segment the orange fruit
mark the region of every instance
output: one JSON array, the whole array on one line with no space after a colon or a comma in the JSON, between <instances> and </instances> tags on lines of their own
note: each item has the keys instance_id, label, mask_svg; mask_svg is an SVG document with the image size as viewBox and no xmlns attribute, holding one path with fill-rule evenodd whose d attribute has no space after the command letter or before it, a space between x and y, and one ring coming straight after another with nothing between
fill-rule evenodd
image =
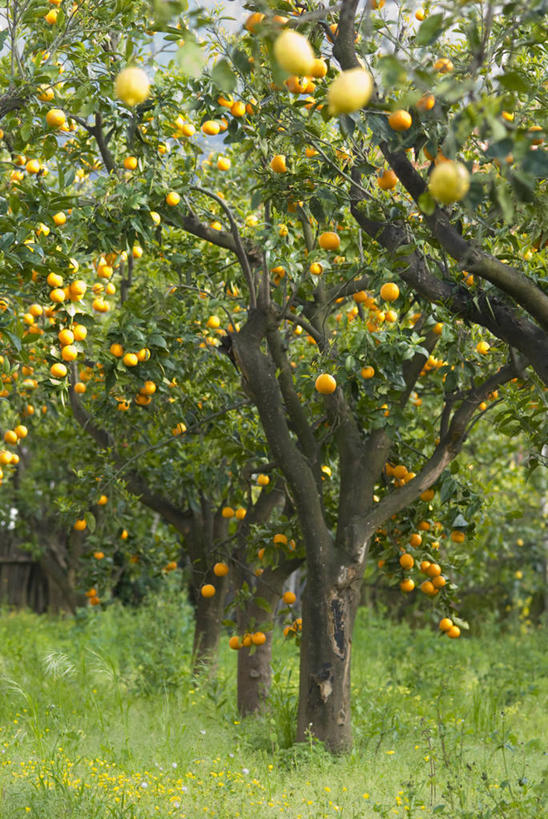
<instances>
[{"instance_id":1,"label":"orange fruit","mask_svg":"<svg viewBox=\"0 0 548 819\"><path fill-rule=\"evenodd\" d=\"M318 242L320 247L324 250L338 250L340 246L340 238L337 233L330 231L322 233L319 237Z\"/></svg>"},{"instance_id":2,"label":"orange fruit","mask_svg":"<svg viewBox=\"0 0 548 819\"><path fill-rule=\"evenodd\" d=\"M450 537L452 542L459 543L463 543L465 540L465 536L466 538L465 532L458 530L453 530Z\"/></svg>"},{"instance_id":3,"label":"orange fruit","mask_svg":"<svg viewBox=\"0 0 548 819\"><path fill-rule=\"evenodd\" d=\"M398 285L392 282L387 282L381 286L380 295L382 299L389 302L393 302L398 299L400 293Z\"/></svg>"},{"instance_id":4,"label":"orange fruit","mask_svg":"<svg viewBox=\"0 0 548 819\"><path fill-rule=\"evenodd\" d=\"M438 577L441 573L441 567L436 563L431 563L428 567L426 571L426 574L431 578Z\"/></svg>"},{"instance_id":5,"label":"orange fruit","mask_svg":"<svg viewBox=\"0 0 548 819\"><path fill-rule=\"evenodd\" d=\"M100 551L96 551L93 553L93 557L98 560L100 560L104 558L105 557L104 552Z\"/></svg>"},{"instance_id":6,"label":"orange fruit","mask_svg":"<svg viewBox=\"0 0 548 819\"><path fill-rule=\"evenodd\" d=\"M215 587L211 584L204 584L201 588L200 592L203 598L211 598L215 595L216 591Z\"/></svg>"},{"instance_id":7,"label":"orange fruit","mask_svg":"<svg viewBox=\"0 0 548 819\"><path fill-rule=\"evenodd\" d=\"M451 639L459 638L461 634L460 628L458 626L454 625L450 628L450 629L445 632L446 633L448 637L453 638Z\"/></svg>"},{"instance_id":8,"label":"orange fruit","mask_svg":"<svg viewBox=\"0 0 548 819\"><path fill-rule=\"evenodd\" d=\"M422 582L420 588L422 592L428 595L432 595L434 594L436 590L431 581L427 580L426 580Z\"/></svg>"},{"instance_id":9,"label":"orange fruit","mask_svg":"<svg viewBox=\"0 0 548 819\"><path fill-rule=\"evenodd\" d=\"M66 123L66 117L64 112L60 109L54 109L49 110L46 115L46 121L47 125L51 128L62 128Z\"/></svg>"},{"instance_id":10,"label":"orange fruit","mask_svg":"<svg viewBox=\"0 0 548 819\"><path fill-rule=\"evenodd\" d=\"M126 367L133 367L138 365L139 361L138 356L134 353L129 352L124 355L122 359L123 363Z\"/></svg>"},{"instance_id":11,"label":"orange fruit","mask_svg":"<svg viewBox=\"0 0 548 819\"><path fill-rule=\"evenodd\" d=\"M410 592L414 590L415 586L414 582L411 578L407 578L400 582L400 589L404 592Z\"/></svg>"},{"instance_id":12,"label":"orange fruit","mask_svg":"<svg viewBox=\"0 0 548 819\"><path fill-rule=\"evenodd\" d=\"M12 444L16 444L18 441L18 437L15 431L13 430L9 430L5 432L4 437L4 441L7 443Z\"/></svg>"},{"instance_id":13,"label":"orange fruit","mask_svg":"<svg viewBox=\"0 0 548 819\"><path fill-rule=\"evenodd\" d=\"M87 525L87 523L85 519L79 519L74 522L73 528L77 531L82 531L86 529Z\"/></svg>"},{"instance_id":14,"label":"orange fruit","mask_svg":"<svg viewBox=\"0 0 548 819\"><path fill-rule=\"evenodd\" d=\"M408 130L412 124L412 118L409 112L399 108L391 113L388 118L388 123L391 128L396 131L401 132Z\"/></svg>"},{"instance_id":15,"label":"orange fruit","mask_svg":"<svg viewBox=\"0 0 548 819\"><path fill-rule=\"evenodd\" d=\"M421 535L417 533L412 533L409 539L409 542L412 547L417 548L422 544L422 537Z\"/></svg>"},{"instance_id":16,"label":"orange fruit","mask_svg":"<svg viewBox=\"0 0 548 819\"><path fill-rule=\"evenodd\" d=\"M263 632L259 631L254 633L251 637L252 643L257 646L263 645L266 641L266 636Z\"/></svg>"},{"instance_id":17,"label":"orange fruit","mask_svg":"<svg viewBox=\"0 0 548 819\"><path fill-rule=\"evenodd\" d=\"M323 266L319 263L312 263L309 268L309 272L313 275L321 275L323 271Z\"/></svg>"},{"instance_id":18,"label":"orange fruit","mask_svg":"<svg viewBox=\"0 0 548 819\"><path fill-rule=\"evenodd\" d=\"M418 110L425 112L432 110L435 104L435 96L431 94L425 94L417 101L416 106Z\"/></svg>"},{"instance_id":19,"label":"orange fruit","mask_svg":"<svg viewBox=\"0 0 548 819\"><path fill-rule=\"evenodd\" d=\"M414 559L412 555L408 553L405 553L400 556L399 561L400 564L403 569L411 569L414 565Z\"/></svg>"},{"instance_id":20,"label":"orange fruit","mask_svg":"<svg viewBox=\"0 0 548 819\"><path fill-rule=\"evenodd\" d=\"M229 519L233 517L235 513L233 508L228 506L222 508L222 517L225 518Z\"/></svg>"},{"instance_id":21,"label":"orange fruit","mask_svg":"<svg viewBox=\"0 0 548 819\"><path fill-rule=\"evenodd\" d=\"M277 545L280 544L285 545L288 543L288 539L286 535L282 533L276 533L273 537L273 543Z\"/></svg>"},{"instance_id":22,"label":"orange fruit","mask_svg":"<svg viewBox=\"0 0 548 819\"><path fill-rule=\"evenodd\" d=\"M428 502L432 500L436 492L432 489L427 489L420 495L420 499L426 502Z\"/></svg>"},{"instance_id":23,"label":"orange fruit","mask_svg":"<svg viewBox=\"0 0 548 819\"><path fill-rule=\"evenodd\" d=\"M69 344L61 348L61 356L63 360L69 362L73 361L77 358L78 354L77 348L73 345Z\"/></svg>"},{"instance_id":24,"label":"orange fruit","mask_svg":"<svg viewBox=\"0 0 548 819\"><path fill-rule=\"evenodd\" d=\"M17 438L21 439L27 437L28 433L28 428L24 425L20 424L22 425L17 425L14 429L15 435L16 433Z\"/></svg>"},{"instance_id":25,"label":"orange fruit","mask_svg":"<svg viewBox=\"0 0 548 819\"><path fill-rule=\"evenodd\" d=\"M270 162L270 166L274 173L286 173L287 171L286 159L285 155L275 155Z\"/></svg>"},{"instance_id":26,"label":"orange fruit","mask_svg":"<svg viewBox=\"0 0 548 819\"><path fill-rule=\"evenodd\" d=\"M436 60L433 66L434 70L440 73L449 73L454 70L454 66L451 60L447 58L440 58Z\"/></svg>"},{"instance_id":27,"label":"orange fruit","mask_svg":"<svg viewBox=\"0 0 548 819\"><path fill-rule=\"evenodd\" d=\"M441 575L437 576L432 577L432 582L435 588L439 589L443 588L446 584L446 578Z\"/></svg>"},{"instance_id":28,"label":"orange fruit","mask_svg":"<svg viewBox=\"0 0 548 819\"><path fill-rule=\"evenodd\" d=\"M227 575L229 571L229 568L227 564L223 562L219 562L214 565L213 570L215 576L219 577L223 577Z\"/></svg>"},{"instance_id":29,"label":"orange fruit","mask_svg":"<svg viewBox=\"0 0 548 819\"><path fill-rule=\"evenodd\" d=\"M240 118L244 116L246 112L246 106L244 102L240 101L235 101L230 109L231 115L237 118Z\"/></svg>"},{"instance_id":30,"label":"orange fruit","mask_svg":"<svg viewBox=\"0 0 548 819\"><path fill-rule=\"evenodd\" d=\"M116 97L126 103L128 106L133 107L143 102L149 96L150 84L147 74L141 68L135 67L129 67L120 71L115 80L114 89Z\"/></svg>"},{"instance_id":31,"label":"orange fruit","mask_svg":"<svg viewBox=\"0 0 548 819\"><path fill-rule=\"evenodd\" d=\"M452 620L449 618L445 617L440 620L439 627L442 631L447 631L452 628L453 624Z\"/></svg>"},{"instance_id":32,"label":"orange fruit","mask_svg":"<svg viewBox=\"0 0 548 819\"><path fill-rule=\"evenodd\" d=\"M235 635L230 638L228 643L230 648L234 650L238 650L242 648L242 644L239 637Z\"/></svg>"},{"instance_id":33,"label":"orange fruit","mask_svg":"<svg viewBox=\"0 0 548 819\"><path fill-rule=\"evenodd\" d=\"M50 374L55 378L64 378L67 374L67 369L65 365L59 362L53 364L50 368Z\"/></svg>"},{"instance_id":34,"label":"orange fruit","mask_svg":"<svg viewBox=\"0 0 548 819\"><path fill-rule=\"evenodd\" d=\"M264 19L265 15L259 12L255 12L248 16L244 25L245 29L251 33L254 33L256 28Z\"/></svg>"},{"instance_id":35,"label":"orange fruit","mask_svg":"<svg viewBox=\"0 0 548 819\"><path fill-rule=\"evenodd\" d=\"M138 159L134 156L126 156L123 161L124 168L127 170L136 170L138 163Z\"/></svg>"},{"instance_id":36,"label":"orange fruit","mask_svg":"<svg viewBox=\"0 0 548 819\"><path fill-rule=\"evenodd\" d=\"M370 365L363 367L361 370L361 377L367 380L368 379L373 378L375 374L375 369L371 366Z\"/></svg>"},{"instance_id":37,"label":"orange fruit","mask_svg":"<svg viewBox=\"0 0 548 819\"><path fill-rule=\"evenodd\" d=\"M270 479L268 475L264 474L259 474L257 478L257 484L260 486L266 486L270 483Z\"/></svg>"},{"instance_id":38,"label":"orange fruit","mask_svg":"<svg viewBox=\"0 0 548 819\"><path fill-rule=\"evenodd\" d=\"M118 343L113 343L110 347L110 351L112 355L118 358L121 358L124 354L124 349L122 345Z\"/></svg>"},{"instance_id":39,"label":"orange fruit","mask_svg":"<svg viewBox=\"0 0 548 819\"><path fill-rule=\"evenodd\" d=\"M420 571L425 574L426 574L428 569L431 564L430 561L424 560L420 563Z\"/></svg>"},{"instance_id":40,"label":"orange fruit","mask_svg":"<svg viewBox=\"0 0 548 819\"><path fill-rule=\"evenodd\" d=\"M387 190L392 189L396 186L398 182L398 178L392 169L388 169L383 172L381 176L377 177L377 183L381 190Z\"/></svg>"},{"instance_id":41,"label":"orange fruit","mask_svg":"<svg viewBox=\"0 0 548 819\"><path fill-rule=\"evenodd\" d=\"M296 595L291 591L286 591L283 595L282 600L288 605L293 605L296 601Z\"/></svg>"},{"instance_id":42,"label":"orange fruit","mask_svg":"<svg viewBox=\"0 0 548 819\"><path fill-rule=\"evenodd\" d=\"M166 196L166 204L169 206L176 206L180 201L180 196L177 192L173 191L170 191Z\"/></svg>"},{"instance_id":43,"label":"orange fruit","mask_svg":"<svg viewBox=\"0 0 548 819\"><path fill-rule=\"evenodd\" d=\"M335 378L329 374L323 373L316 378L315 384L315 388L320 394L325 395L331 394L335 391L337 386Z\"/></svg>"},{"instance_id":44,"label":"orange fruit","mask_svg":"<svg viewBox=\"0 0 548 819\"><path fill-rule=\"evenodd\" d=\"M240 521L244 519L247 513L246 509L242 507L238 507L235 511L235 517Z\"/></svg>"},{"instance_id":45,"label":"orange fruit","mask_svg":"<svg viewBox=\"0 0 548 819\"><path fill-rule=\"evenodd\" d=\"M206 135L217 135L220 131L220 125L218 121L212 120L206 120L202 125L202 132Z\"/></svg>"}]
</instances>

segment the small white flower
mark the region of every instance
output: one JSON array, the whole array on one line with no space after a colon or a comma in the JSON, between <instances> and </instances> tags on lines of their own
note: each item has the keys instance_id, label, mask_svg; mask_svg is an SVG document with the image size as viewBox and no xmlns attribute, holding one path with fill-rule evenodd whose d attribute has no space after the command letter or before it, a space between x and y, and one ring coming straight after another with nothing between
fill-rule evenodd
<instances>
[{"instance_id":1,"label":"small white flower","mask_svg":"<svg viewBox=\"0 0 548 819\"><path fill-rule=\"evenodd\" d=\"M146 782L142 782L140 786L140 787L144 789L148 788L148 783Z\"/></svg>"},{"instance_id":2,"label":"small white flower","mask_svg":"<svg viewBox=\"0 0 548 819\"><path fill-rule=\"evenodd\" d=\"M249 769L248 769L244 767L243 769L242 767L242 773L246 775L249 774Z\"/></svg>"},{"instance_id":3,"label":"small white flower","mask_svg":"<svg viewBox=\"0 0 548 819\"><path fill-rule=\"evenodd\" d=\"M173 762L172 764L172 768L177 768L177 762Z\"/></svg>"},{"instance_id":4,"label":"small white flower","mask_svg":"<svg viewBox=\"0 0 548 819\"><path fill-rule=\"evenodd\" d=\"M203 735L207 734L206 733L206 730L202 729L201 731L200 729L200 733Z\"/></svg>"},{"instance_id":5,"label":"small white flower","mask_svg":"<svg viewBox=\"0 0 548 819\"><path fill-rule=\"evenodd\" d=\"M181 789L182 792L186 793L188 789L186 786L182 786Z\"/></svg>"}]
</instances>

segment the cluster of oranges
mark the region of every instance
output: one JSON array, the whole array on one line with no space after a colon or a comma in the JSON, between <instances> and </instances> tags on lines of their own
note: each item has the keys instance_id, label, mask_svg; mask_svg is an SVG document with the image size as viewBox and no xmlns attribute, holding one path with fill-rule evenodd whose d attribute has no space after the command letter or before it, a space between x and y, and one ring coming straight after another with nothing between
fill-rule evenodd
<instances>
[{"instance_id":1,"label":"cluster of oranges","mask_svg":"<svg viewBox=\"0 0 548 819\"><path fill-rule=\"evenodd\" d=\"M302 632L302 618L300 617L294 620L292 624L285 626L283 630L284 637L292 637Z\"/></svg>"},{"instance_id":2,"label":"cluster of oranges","mask_svg":"<svg viewBox=\"0 0 548 819\"><path fill-rule=\"evenodd\" d=\"M95 606L100 604L100 599L96 588L94 586L85 592L85 595L88 599L91 606Z\"/></svg>"},{"instance_id":3,"label":"cluster of oranges","mask_svg":"<svg viewBox=\"0 0 548 819\"><path fill-rule=\"evenodd\" d=\"M228 640L229 647L234 650L239 650L242 648L249 648L253 646L261 646L265 644L267 638L265 633L261 631L258 631L253 633L245 632L242 636L234 635Z\"/></svg>"}]
</instances>

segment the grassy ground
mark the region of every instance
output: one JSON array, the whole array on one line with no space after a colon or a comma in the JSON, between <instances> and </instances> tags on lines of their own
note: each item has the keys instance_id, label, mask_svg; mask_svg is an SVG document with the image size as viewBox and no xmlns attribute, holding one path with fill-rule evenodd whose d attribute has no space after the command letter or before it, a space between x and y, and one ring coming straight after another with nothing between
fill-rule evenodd
<instances>
[{"instance_id":1,"label":"grassy ground","mask_svg":"<svg viewBox=\"0 0 548 819\"><path fill-rule=\"evenodd\" d=\"M292 746L297 681L296 650L279 636L275 640L276 665L271 710L263 716L240 722L234 707L235 653L223 648L216 680L194 683L188 670L191 629L189 609L174 595L155 600L137 612L118 608L84 613L77 621L42 618L26 613L0 613L0 818L31 817L43 819L139 819L154 817L287 817L314 819L333 816L352 817L542 817L548 800L547 636L540 632L528 635L495 635L451 641L430 630L414 631L376 619L362 612L356 630L353 662L355 751L334 760L315 743Z\"/></svg>"}]
</instances>

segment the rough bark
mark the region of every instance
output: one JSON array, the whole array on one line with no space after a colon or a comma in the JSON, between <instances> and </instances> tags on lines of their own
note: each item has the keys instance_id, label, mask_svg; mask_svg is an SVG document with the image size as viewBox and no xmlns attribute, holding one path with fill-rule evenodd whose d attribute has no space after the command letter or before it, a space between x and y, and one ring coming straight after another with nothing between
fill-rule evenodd
<instances>
[{"instance_id":1,"label":"rough bark","mask_svg":"<svg viewBox=\"0 0 548 819\"><path fill-rule=\"evenodd\" d=\"M340 753L349 750L352 744L352 733L350 709L351 687L351 652L353 628L360 595L360 585L359 580L341 587L334 576L329 583L322 582L322 577L309 573L303 599L303 626L300 661L300 681L297 741L305 741L310 734L322 741L331 752Z\"/></svg>"}]
</instances>

